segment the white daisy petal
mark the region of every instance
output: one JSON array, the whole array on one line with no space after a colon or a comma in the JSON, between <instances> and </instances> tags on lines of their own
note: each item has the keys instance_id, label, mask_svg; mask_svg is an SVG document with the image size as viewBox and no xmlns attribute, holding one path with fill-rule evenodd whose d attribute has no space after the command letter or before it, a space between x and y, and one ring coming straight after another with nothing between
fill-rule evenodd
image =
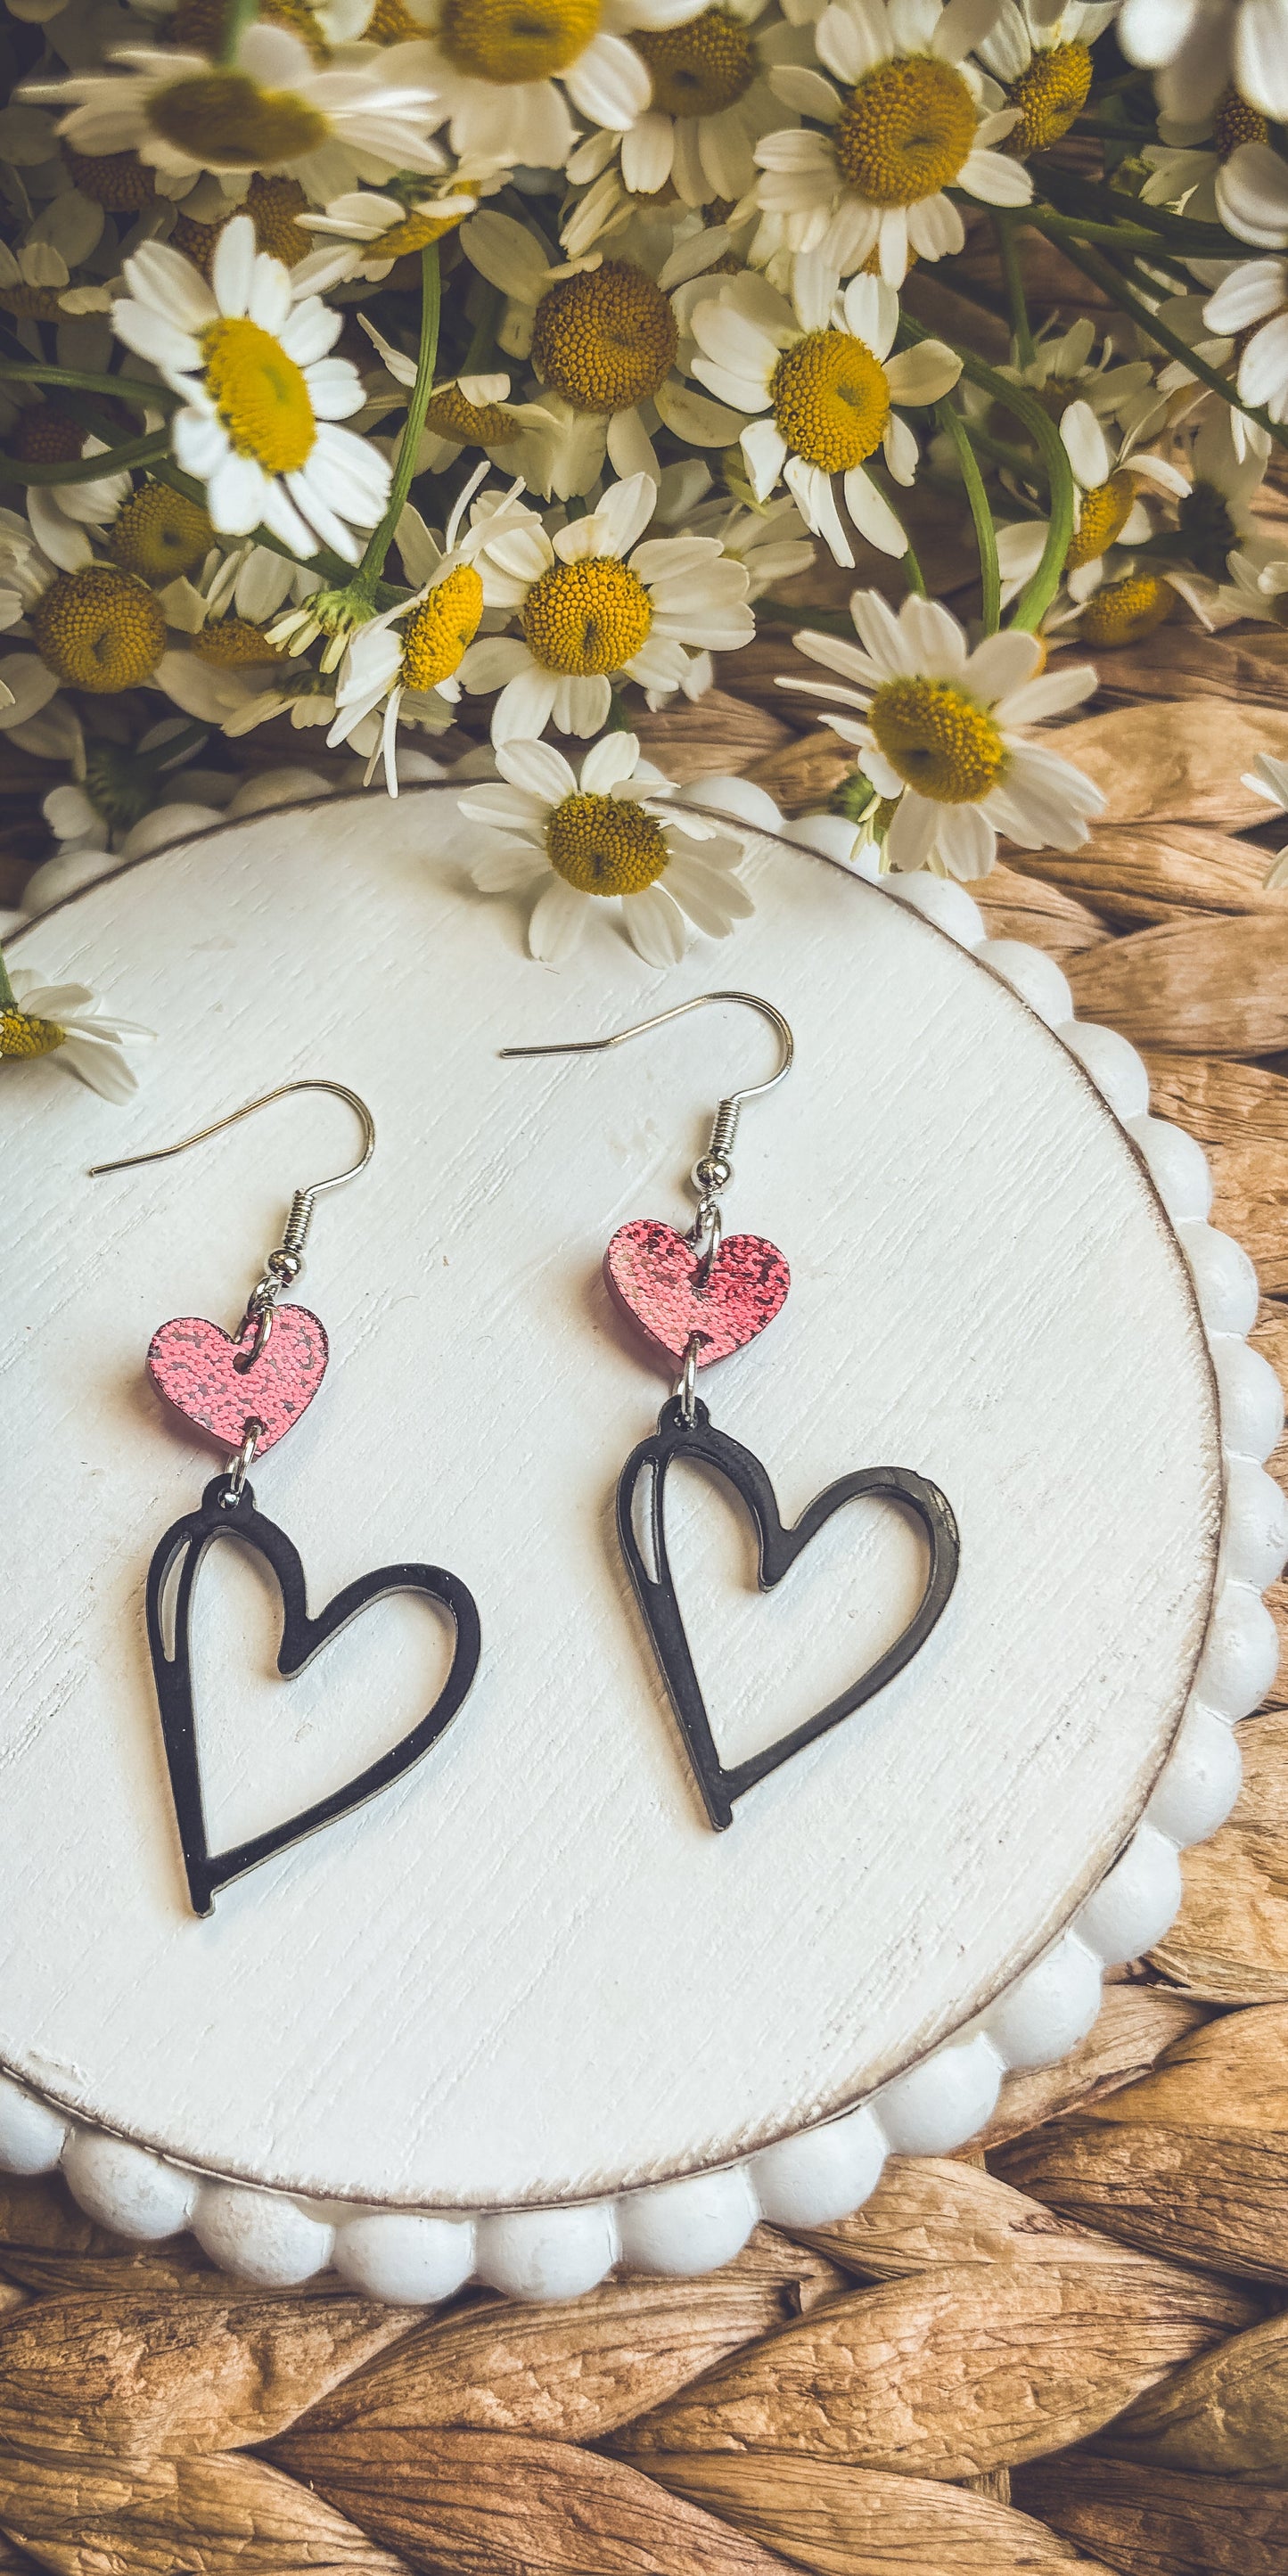
<instances>
[{"instance_id":1,"label":"white daisy petal","mask_svg":"<svg viewBox=\"0 0 1288 2576\"><path fill-rule=\"evenodd\" d=\"M683 915L676 904L660 885L655 884L642 893L622 899L622 912L630 938L637 951L649 965L664 967L680 963L689 943Z\"/></svg>"}]
</instances>

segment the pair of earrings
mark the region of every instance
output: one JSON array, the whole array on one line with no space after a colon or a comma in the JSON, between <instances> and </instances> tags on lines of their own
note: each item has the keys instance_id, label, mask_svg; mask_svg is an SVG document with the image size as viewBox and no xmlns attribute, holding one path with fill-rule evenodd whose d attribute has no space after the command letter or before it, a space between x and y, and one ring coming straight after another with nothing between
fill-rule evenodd
<instances>
[{"instance_id":1,"label":"pair of earrings","mask_svg":"<svg viewBox=\"0 0 1288 2576\"><path fill-rule=\"evenodd\" d=\"M363 1128L363 1153L345 1170L295 1193L280 1243L270 1252L233 1336L201 1317L178 1318L158 1328L148 1349L148 1374L170 1408L229 1452L225 1471L206 1486L199 1507L167 1529L152 1557L146 1588L147 1629L169 1776L192 1909L204 1917L221 1887L352 1811L404 1774L430 1750L462 1706L478 1670L482 1633L476 1600L463 1579L439 1566L408 1562L382 1567L349 1583L316 1615L309 1614L302 1562L290 1538L258 1509L248 1472L301 1417L320 1386L330 1353L319 1318L281 1296L298 1279L316 1198L364 1170L375 1148L374 1120L360 1096L338 1082L304 1079L283 1084L176 1144L94 1167L95 1175L177 1155L293 1091L327 1091L349 1104ZM623 1468L616 1493L619 1543L711 1827L728 1828L738 1798L869 1700L913 1658L943 1613L956 1578L960 1549L952 1510L938 1486L908 1469L856 1469L822 1490L793 1526L783 1524L768 1471L750 1450L715 1427L696 1390L698 1372L753 1340L779 1313L791 1283L786 1259L762 1236L723 1234L721 1200L733 1175L730 1155L743 1103L776 1087L792 1067L792 1032L776 1007L752 994L720 992L696 997L604 1039L501 1050L506 1057L602 1051L713 1002L738 1004L762 1015L779 1035L781 1061L772 1077L719 1102L708 1148L692 1169L699 1207L686 1235L656 1220L634 1220L615 1233L603 1259L608 1290L654 1353L679 1370L676 1390ZM209 1848L197 1746L190 1647L191 1594L204 1556L224 1536L253 1548L276 1577L283 1606L278 1672L290 1679L371 1603L395 1593L418 1593L446 1610L455 1636L450 1670L430 1710L390 1749L341 1788L268 1831L219 1852ZM837 1510L858 1497L881 1497L906 1509L922 1528L930 1553L920 1603L897 1639L844 1691L750 1759L728 1767L720 1760L675 1592L665 1537L667 1472L678 1457L712 1468L742 1501L757 1535L760 1589L772 1590ZM651 1545L646 1555L636 1523L643 1497Z\"/></svg>"}]
</instances>

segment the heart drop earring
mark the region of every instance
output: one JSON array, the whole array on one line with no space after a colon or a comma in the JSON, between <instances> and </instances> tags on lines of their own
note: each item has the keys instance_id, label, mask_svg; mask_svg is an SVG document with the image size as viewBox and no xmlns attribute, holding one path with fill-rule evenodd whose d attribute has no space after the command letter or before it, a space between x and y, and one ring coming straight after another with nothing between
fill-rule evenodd
<instances>
[{"instance_id":1,"label":"heart drop earring","mask_svg":"<svg viewBox=\"0 0 1288 2576\"><path fill-rule=\"evenodd\" d=\"M872 1698L911 1661L942 1616L957 1577L960 1544L952 1508L937 1485L908 1469L857 1469L823 1489L791 1528L783 1524L768 1471L754 1453L714 1426L696 1391L697 1372L748 1344L774 1320L787 1296L791 1279L784 1255L764 1237L723 1234L720 1201L733 1176L730 1156L743 1104L774 1089L792 1069L792 1029L773 1004L747 992L717 991L692 998L604 1038L502 1049L504 1057L588 1053L613 1048L707 1004L732 1004L754 1010L777 1031L781 1061L769 1079L723 1098L716 1109L709 1145L691 1171L699 1207L686 1235L661 1220L633 1219L614 1233L603 1259L609 1293L658 1356L680 1371L675 1392L661 1410L655 1432L633 1450L618 1480L616 1514L620 1545L712 1829L730 1827L736 1800ZM775 1588L832 1515L851 1499L876 1496L906 1508L921 1526L929 1546L929 1568L920 1602L897 1639L841 1694L760 1752L733 1766L721 1763L675 1592L665 1541L666 1471L676 1458L700 1462L715 1470L743 1501L757 1533L759 1588ZM649 1478L650 1569L636 1531L636 1494L642 1478Z\"/></svg>"},{"instance_id":2,"label":"heart drop earring","mask_svg":"<svg viewBox=\"0 0 1288 2576\"><path fill-rule=\"evenodd\" d=\"M278 1300L300 1273L315 1200L363 1171L375 1150L375 1123L361 1098L341 1083L307 1078L285 1083L175 1144L92 1167L93 1177L178 1155L289 1093L321 1090L345 1101L361 1123L364 1151L346 1170L294 1192L280 1244L269 1253L234 1336L201 1317L180 1317L159 1327L146 1354L149 1376L171 1410L230 1454L224 1472L205 1487L199 1507L168 1528L153 1554L146 1587L147 1628L169 1776L193 1913L209 1916L218 1890L309 1835L342 1818L399 1778L432 1747L458 1711L472 1685L481 1652L476 1600L461 1578L434 1565L399 1562L350 1581L317 1615L309 1615L302 1559L286 1534L258 1510L247 1476L253 1462L274 1447L303 1415L320 1386L329 1358L326 1330L307 1308ZM454 1651L448 1676L428 1713L392 1747L339 1789L275 1827L221 1852L209 1848L196 1739L190 1648L191 1594L203 1557L223 1537L255 1549L276 1576L284 1611L277 1670L290 1679L370 1604L396 1593L419 1594L446 1609L454 1627ZM167 1598L176 1567L172 1642L167 1642Z\"/></svg>"}]
</instances>

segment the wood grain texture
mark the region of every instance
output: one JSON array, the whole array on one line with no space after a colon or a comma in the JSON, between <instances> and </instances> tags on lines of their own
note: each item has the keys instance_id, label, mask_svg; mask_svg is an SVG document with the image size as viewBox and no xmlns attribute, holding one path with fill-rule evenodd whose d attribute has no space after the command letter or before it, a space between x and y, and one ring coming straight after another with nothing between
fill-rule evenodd
<instances>
[{"instance_id":1,"label":"wood grain texture","mask_svg":"<svg viewBox=\"0 0 1288 2576\"><path fill-rule=\"evenodd\" d=\"M793 1085L747 1114L728 1213L784 1245L794 1287L772 1335L721 1368L716 1417L768 1460L788 1516L844 1468L883 1459L936 1475L964 1531L961 1581L932 1642L877 1704L745 1800L732 1836L712 1838L697 1810L606 1523L619 1466L665 1392L612 1316L598 1278L604 1243L627 1215L682 1216L686 1172L716 1096L765 1053L753 1028L711 1012L599 1065L502 1063L497 1043L617 1028L644 1008L657 982L605 920L557 980L524 956L517 909L476 895L446 839L444 799L420 790L380 809L360 798L268 816L150 861L35 925L18 954L89 960L122 1009L163 1031L146 1097L114 1124L123 1149L172 1134L294 1072L331 1070L372 1100L381 1139L370 1175L318 1210L303 1293L328 1326L334 1358L321 1398L259 1474L257 1493L299 1546L315 1600L371 1564L423 1552L469 1581L484 1616L484 1661L470 1703L432 1758L379 1803L222 1895L212 1926L188 1918L176 1874L138 1618L146 1554L208 1473L205 1455L160 1422L140 1361L167 1312L233 1317L299 1177L348 1147L336 1104L300 1098L190 1160L84 1183L107 1113L35 1065L11 1164L21 1325L40 1316L42 1370L9 1372L0 1394L9 1446L44 1459L0 1617L10 1688L0 1863L24 1872L23 1931L0 1972L0 2057L72 2108L201 2165L310 2193L454 2208L591 2196L731 2158L859 2098L970 2018L1049 1942L1122 1846L1157 1774L1189 1687L1210 1603L1219 1490L1211 1381L1186 1273L1135 1155L1079 1068L1006 986L889 895L826 867L762 852L737 973L788 1010L798 1041ZM198 1646L199 1727L217 1840L262 1830L401 1733L434 1642L391 1610L350 1630L283 1693L263 1597L243 1567L212 1567ZM922 1581L915 1545L892 1519L835 1523L768 1607L749 1583L739 1524L691 1493L676 1520L681 1592L719 1605L702 1622L721 1743L748 1753L835 1690L901 1622ZM93 1189L94 1268L65 1255ZM703 952L666 982L668 1001L711 984Z\"/></svg>"}]
</instances>

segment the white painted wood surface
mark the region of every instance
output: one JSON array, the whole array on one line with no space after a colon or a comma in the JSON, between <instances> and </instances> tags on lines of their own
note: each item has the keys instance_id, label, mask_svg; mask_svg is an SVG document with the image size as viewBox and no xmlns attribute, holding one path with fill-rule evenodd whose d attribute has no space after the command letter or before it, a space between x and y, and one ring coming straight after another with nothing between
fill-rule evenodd
<instances>
[{"instance_id":1,"label":"white painted wood surface","mask_svg":"<svg viewBox=\"0 0 1288 2576\"><path fill-rule=\"evenodd\" d=\"M560 976L526 959L518 913L476 896L444 847L445 801L426 791L265 816L154 860L32 927L16 954L51 977L80 973L161 1035L144 1093L120 1114L38 1065L5 1085L8 1321L0 1416L10 1502L0 1614L0 2063L72 2111L201 2166L309 2194L453 2209L595 2195L731 2159L856 2100L968 2021L1053 1939L1131 1832L1180 1718L1210 1603L1221 1489L1210 1371L1186 1272L1140 1162L1079 1067L1006 987L903 905L804 856L759 861L755 921L660 978L601 921ZM351 1130L339 1105L294 1099L181 1161L90 1183L88 1162L168 1138L295 1073L333 1074L370 1100L380 1137L371 1171L319 1208L300 1295L328 1325L333 1368L307 1419L254 1478L260 1503L300 1546L316 1604L352 1575L399 1556L437 1557L472 1584L484 1618L484 1667L451 1735L385 1799L224 1893L211 1923L187 1916L144 1647L141 1594L150 1550L215 1467L162 1419L142 1366L154 1325L187 1310L233 1324L293 1187L347 1156ZM604 1242L632 1214L686 1221L685 1175L719 1092L768 1068L773 1044L746 1014L709 1011L606 1058L501 1064L501 1043L602 1031L685 994L733 982L767 994L795 1026L797 1070L744 1120L726 1217L787 1251L794 1290L770 1333L703 1381L717 1421L764 1457L789 1516L843 1469L889 1460L935 1476L955 1504L964 1543L958 1591L926 1650L881 1699L745 1799L727 1836L707 1831L617 1558L610 1517L617 1471L666 1391L612 1314L598 1272ZM290 1686L274 1677L271 1604L230 1548L202 1569L197 1688L213 1832L230 1840L323 1793L411 1723L442 1665L426 1614L381 1608ZM722 1502L696 1494L676 1540L683 1599L720 1739L735 1758L806 1713L902 1622L921 1569L901 1524L843 1514L770 1602L751 1587L745 1535Z\"/></svg>"}]
</instances>

